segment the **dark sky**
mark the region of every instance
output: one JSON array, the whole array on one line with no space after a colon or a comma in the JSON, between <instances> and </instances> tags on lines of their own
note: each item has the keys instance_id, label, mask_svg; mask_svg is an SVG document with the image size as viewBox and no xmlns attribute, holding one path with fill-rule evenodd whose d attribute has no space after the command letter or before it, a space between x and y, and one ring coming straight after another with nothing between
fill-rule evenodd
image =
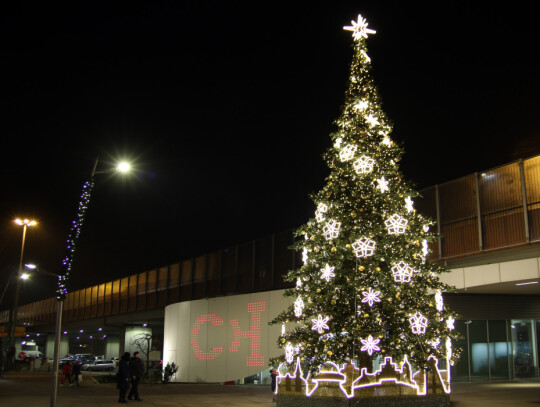
<instances>
[{"instance_id":1,"label":"dark sky","mask_svg":"<svg viewBox=\"0 0 540 407\"><path fill-rule=\"evenodd\" d=\"M501 6L439 1L427 6L390 2L201 1L118 1L28 2L19 0L2 2L0 31L2 60L1 117L0 284L17 268L22 230L11 222L15 216L35 217L41 224L28 233L24 262L33 262L50 272L58 272L71 220L75 217L80 190L99 154L99 170L107 170L120 158L131 159L137 170L131 177L98 176L74 263L71 288L75 289L162 266L303 224L314 208L307 195L320 188L328 171L320 156L330 144L329 133L343 103L353 45L351 34L341 29L361 13L377 33L367 41L374 74L387 113L394 122L393 139L404 143L406 154L401 166L405 176L423 188L540 152L540 63L537 13L525 2L510 2ZM41 275L23 286L23 302L53 296L54 280Z\"/></svg>"}]
</instances>

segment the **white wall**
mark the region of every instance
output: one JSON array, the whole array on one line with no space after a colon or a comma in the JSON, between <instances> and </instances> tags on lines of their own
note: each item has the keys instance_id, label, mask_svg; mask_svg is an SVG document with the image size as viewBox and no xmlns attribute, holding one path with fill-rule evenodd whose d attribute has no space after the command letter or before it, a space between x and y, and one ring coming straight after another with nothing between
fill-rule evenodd
<instances>
[{"instance_id":1,"label":"white wall","mask_svg":"<svg viewBox=\"0 0 540 407\"><path fill-rule=\"evenodd\" d=\"M224 297L172 304L165 308L164 349L163 364L175 362L179 367L178 372L173 380L183 382L222 382L236 380L255 374L268 368L269 358L279 355L282 351L277 345L277 339L281 331L281 326L269 326L268 322L278 315L291 301L283 297L283 290Z\"/></svg>"},{"instance_id":2,"label":"white wall","mask_svg":"<svg viewBox=\"0 0 540 407\"><path fill-rule=\"evenodd\" d=\"M120 341L119 337L107 335L106 342L105 359L111 359L115 357L121 357L120 352Z\"/></svg>"},{"instance_id":3,"label":"white wall","mask_svg":"<svg viewBox=\"0 0 540 407\"><path fill-rule=\"evenodd\" d=\"M141 360L146 360L145 356L139 347L133 344L133 341L136 336L140 334L148 334L152 335L152 329L148 327L127 327L125 330L125 335L124 352L129 352L132 357L134 352L139 351ZM152 345L150 341L150 349ZM121 354L117 356L122 356Z\"/></svg>"}]
</instances>

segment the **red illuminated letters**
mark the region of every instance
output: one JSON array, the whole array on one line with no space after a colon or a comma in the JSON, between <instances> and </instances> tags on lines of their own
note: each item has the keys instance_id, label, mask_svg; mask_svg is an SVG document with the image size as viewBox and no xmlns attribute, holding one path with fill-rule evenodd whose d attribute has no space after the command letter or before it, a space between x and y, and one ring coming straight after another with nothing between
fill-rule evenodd
<instances>
[{"instance_id":1,"label":"red illuminated letters","mask_svg":"<svg viewBox=\"0 0 540 407\"><path fill-rule=\"evenodd\" d=\"M251 324L251 331L241 331L240 328L239 321L235 319L230 321L234 332L234 337L231 345L229 351L233 352L238 350L240 343L240 339L251 339L251 353L247 358L247 366L265 366L265 360L264 356L260 355L261 325L261 313L265 311L265 302L248 303L248 313L252 313Z\"/></svg>"},{"instance_id":2,"label":"red illuminated letters","mask_svg":"<svg viewBox=\"0 0 540 407\"><path fill-rule=\"evenodd\" d=\"M265 366L266 362L265 357L260 354L261 350L261 313L265 311L265 302L248 303L248 313L251 314L251 325L250 330L242 331L238 319L231 319L230 323L233 330L233 340L229 349L230 352L238 352L241 339L249 339L251 343L251 351L247 359L247 366ZM194 354L198 359L205 360L214 360L223 352L223 347L214 347L209 352L205 352L200 349L199 342L199 332L203 324L208 322L215 326L223 325L223 321L217 314L206 314L200 316L196 319L191 332L191 343Z\"/></svg>"},{"instance_id":3,"label":"red illuminated letters","mask_svg":"<svg viewBox=\"0 0 540 407\"><path fill-rule=\"evenodd\" d=\"M204 352L200 349L199 342L199 331L202 325L207 322L211 322L215 326L223 325L223 321L220 317L215 314L205 314L207 315L202 315L197 318L193 326L191 333L191 342L194 353L197 358L204 360L212 360L218 357L222 353L223 349L222 347L215 347L209 352Z\"/></svg>"}]
</instances>

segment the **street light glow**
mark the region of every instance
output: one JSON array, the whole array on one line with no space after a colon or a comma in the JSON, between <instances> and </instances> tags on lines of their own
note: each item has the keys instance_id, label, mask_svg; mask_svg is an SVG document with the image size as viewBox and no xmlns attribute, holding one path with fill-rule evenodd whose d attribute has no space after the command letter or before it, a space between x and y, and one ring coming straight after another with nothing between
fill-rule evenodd
<instances>
[{"instance_id":1,"label":"street light glow","mask_svg":"<svg viewBox=\"0 0 540 407\"><path fill-rule=\"evenodd\" d=\"M20 278L23 280L27 280L30 276L30 274L26 273L24 273L20 275Z\"/></svg>"},{"instance_id":2,"label":"street light glow","mask_svg":"<svg viewBox=\"0 0 540 407\"><path fill-rule=\"evenodd\" d=\"M22 220L18 218L14 220L15 223L21 226L33 226L37 224L38 223L34 220L24 219Z\"/></svg>"},{"instance_id":3,"label":"street light glow","mask_svg":"<svg viewBox=\"0 0 540 407\"><path fill-rule=\"evenodd\" d=\"M25 264L25 267L31 270L36 269L37 266L33 264Z\"/></svg>"},{"instance_id":4,"label":"street light glow","mask_svg":"<svg viewBox=\"0 0 540 407\"><path fill-rule=\"evenodd\" d=\"M125 162L121 162L116 166L117 171L124 173L130 171L131 167L131 166L129 163Z\"/></svg>"}]
</instances>

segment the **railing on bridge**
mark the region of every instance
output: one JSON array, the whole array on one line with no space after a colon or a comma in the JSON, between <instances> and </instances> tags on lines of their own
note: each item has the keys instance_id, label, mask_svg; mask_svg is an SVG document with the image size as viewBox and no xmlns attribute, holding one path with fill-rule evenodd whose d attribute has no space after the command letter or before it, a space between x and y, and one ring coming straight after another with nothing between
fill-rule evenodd
<instances>
[{"instance_id":1,"label":"railing on bridge","mask_svg":"<svg viewBox=\"0 0 540 407\"><path fill-rule=\"evenodd\" d=\"M64 304L64 321L93 318L160 307L173 303L210 297L280 289L289 286L281 276L301 262L299 253L294 253L288 249L294 239L290 230L167 266L69 293ZM474 174L420 191L424 198L415 200L417 209L436 220L441 238L432 244L432 260L445 260L513 246L529 244L540 240L540 156L514 162L482 173ZM55 298L19 306L19 323L29 326L53 323L55 319ZM0 312L0 322L7 322L9 312Z\"/></svg>"}]
</instances>

